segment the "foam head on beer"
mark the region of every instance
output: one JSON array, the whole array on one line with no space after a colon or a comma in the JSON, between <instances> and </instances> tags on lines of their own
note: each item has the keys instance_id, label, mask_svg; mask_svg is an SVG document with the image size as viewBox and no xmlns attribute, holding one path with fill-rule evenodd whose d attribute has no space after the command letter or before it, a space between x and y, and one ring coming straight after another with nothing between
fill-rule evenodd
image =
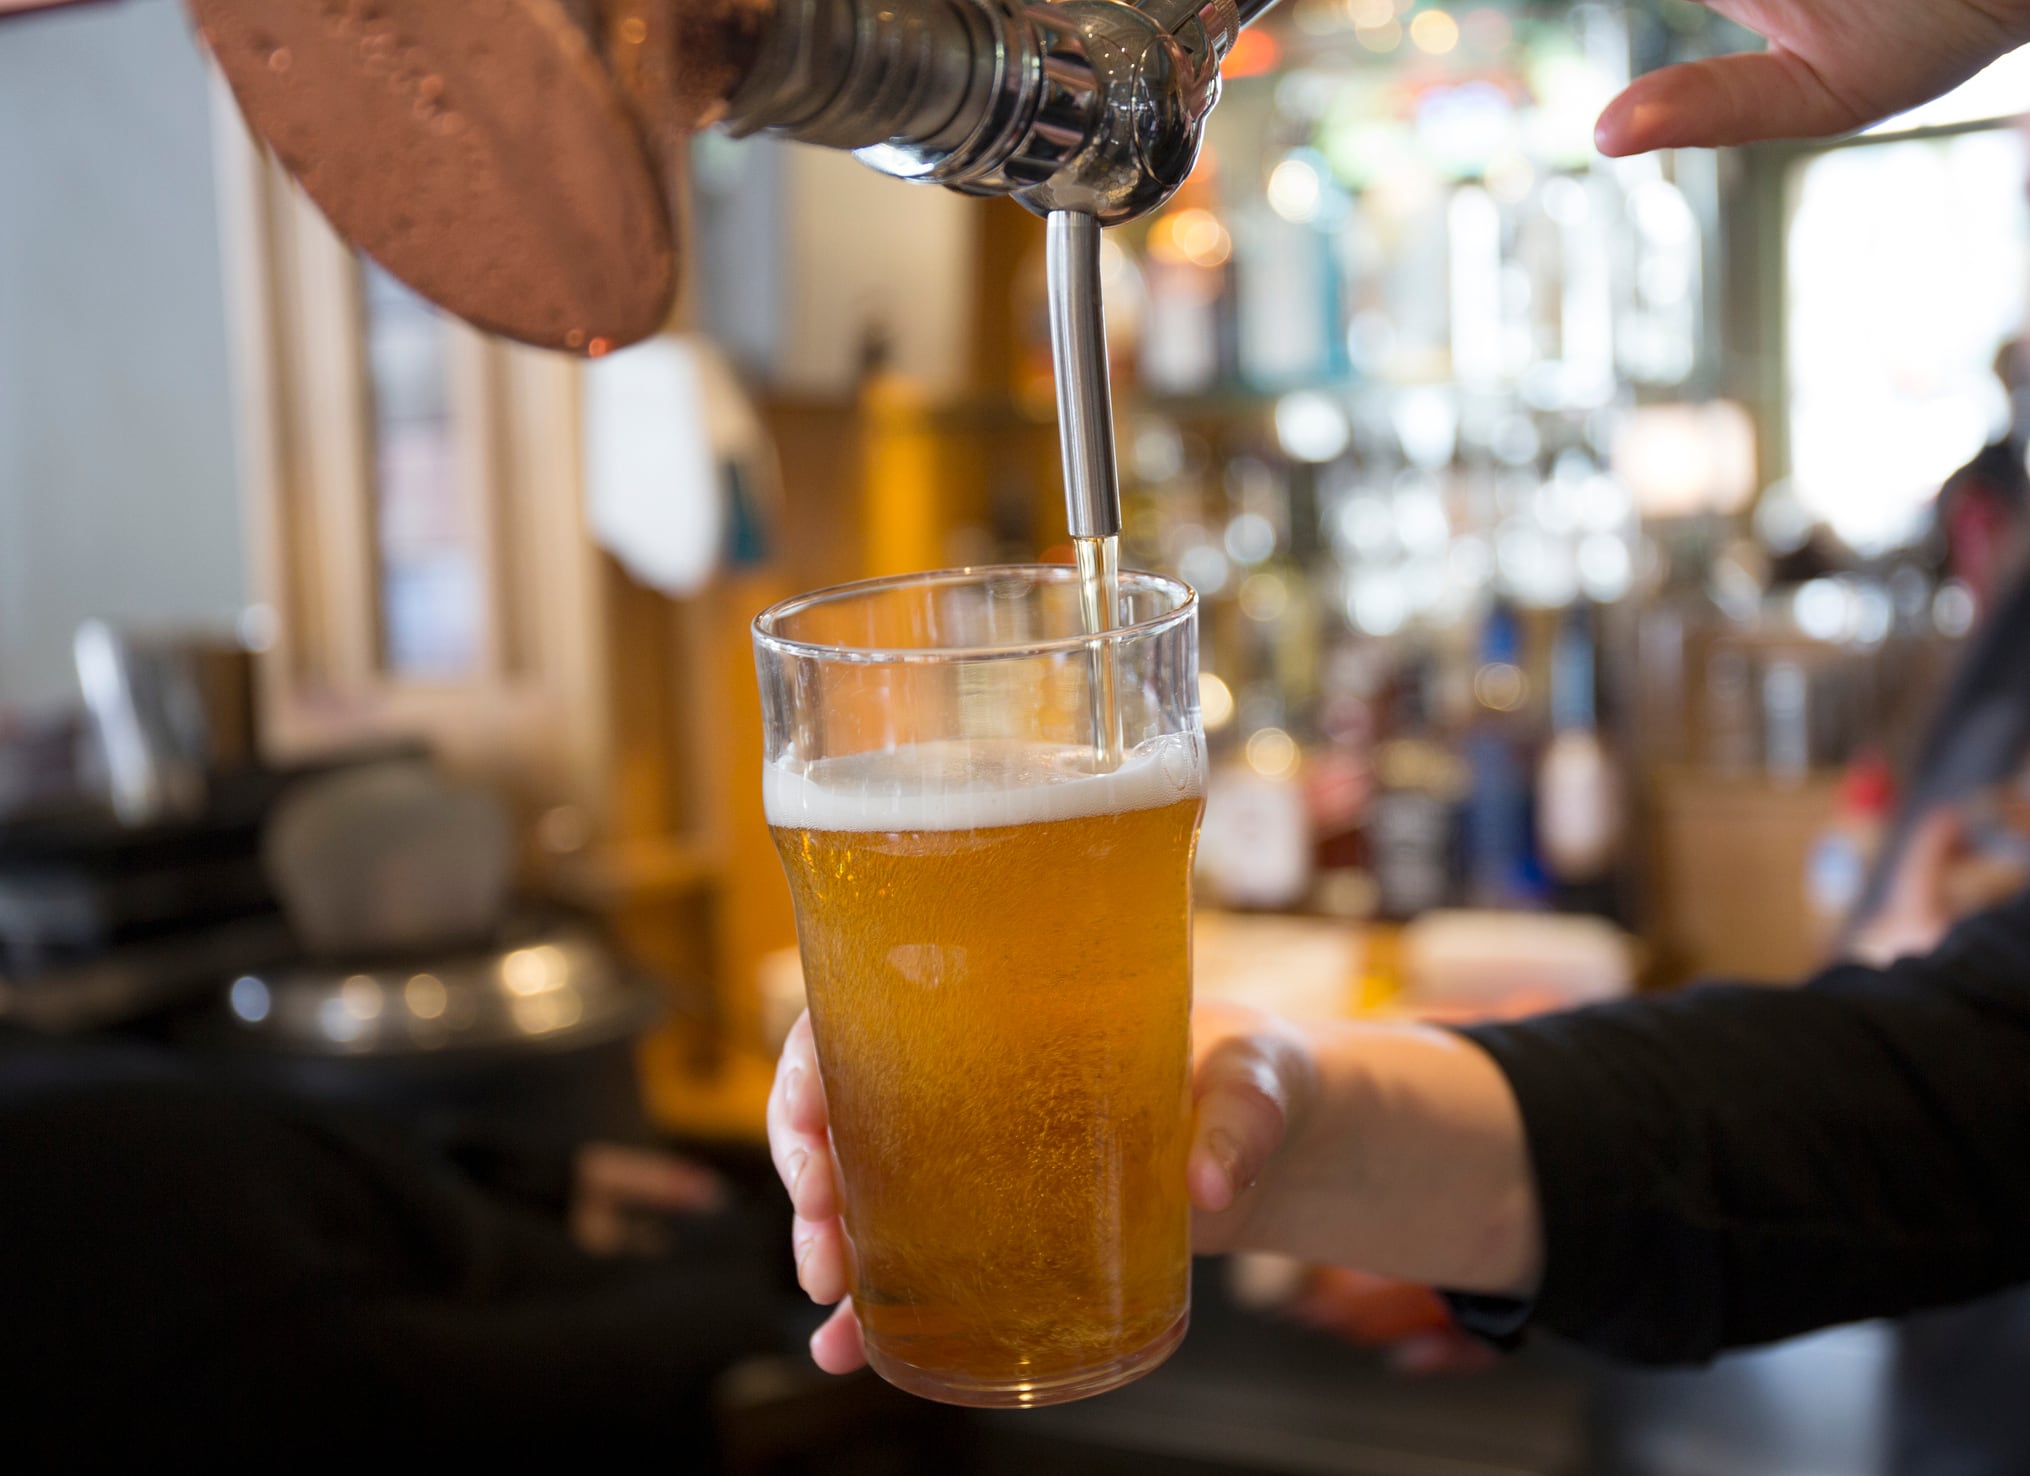
<instances>
[{"instance_id":1,"label":"foam head on beer","mask_svg":"<svg viewBox=\"0 0 2030 1476\"><path fill-rule=\"evenodd\" d=\"M1091 746L1016 739L949 739L913 744L900 748L801 761L790 755L764 769L764 804L769 825L831 831L958 830L1036 823L1154 807L1203 794L1205 769L1201 738L1189 732L1157 736L1129 752L1112 772L1096 772Z\"/></svg>"},{"instance_id":2,"label":"foam head on beer","mask_svg":"<svg viewBox=\"0 0 2030 1476\"><path fill-rule=\"evenodd\" d=\"M1099 773L1090 747L1009 739L954 739L804 761L790 753L765 768L766 812L796 900L799 937L840 1175L852 1290L872 1361L893 1383L946 1397L1039 1401L1110 1386L1144 1369L1182 1337L1188 1302L1188 1209L1190 868L1204 785L1203 737L1190 729L1149 739Z\"/></svg>"}]
</instances>

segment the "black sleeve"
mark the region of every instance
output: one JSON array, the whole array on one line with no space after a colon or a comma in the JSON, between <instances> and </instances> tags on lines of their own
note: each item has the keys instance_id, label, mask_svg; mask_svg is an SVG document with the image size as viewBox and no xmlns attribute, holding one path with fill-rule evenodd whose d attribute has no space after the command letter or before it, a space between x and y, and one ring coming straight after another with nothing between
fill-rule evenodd
<instances>
[{"instance_id":1,"label":"black sleeve","mask_svg":"<svg viewBox=\"0 0 2030 1476\"><path fill-rule=\"evenodd\" d=\"M1935 954L1882 970L1837 966L1797 990L1720 985L1462 1032L1496 1059L1519 1098L1539 1193L1547 1263L1530 1321L1615 1356L1647 1362L1690 1362L1827 1325L1950 1303L2030 1279L2030 896L1961 925ZM1461 1300L1467 1322L1502 1331L1499 1310Z\"/></svg>"}]
</instances>

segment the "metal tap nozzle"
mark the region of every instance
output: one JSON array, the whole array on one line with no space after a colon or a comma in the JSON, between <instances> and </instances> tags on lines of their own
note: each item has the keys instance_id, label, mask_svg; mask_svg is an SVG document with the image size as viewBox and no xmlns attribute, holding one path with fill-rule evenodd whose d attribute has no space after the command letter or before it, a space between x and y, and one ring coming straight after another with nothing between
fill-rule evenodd
<instances>
[{"instance_id":1,"label":"metal tap nozzle","mask_svg":"<svg viewBox=\"0 0 2030 1476\"><path fill-rule=\"evenodd\" d=\"M1093 216L1060 210L1047 216L1046 265L1068 530L1074 538L1105 538L1121 532L1121 514L1100 272L1101 226Z\"/></svg>"},{"instance_id":2,"label":"metal tap nozzle","mask_svg":"<svg viewBox=\"0 0 2030 1476\"><path fill-rule=\"evenodd\" d=\"M1068 209L1116 224L1159 206L1181 184L1195 162L1206 117L1219 96L1218 67L1243 22L1236 0L1151 0L1139 6L1112 0L777 0L777 12L750 74L729 103L727 123L736 132L765 132L848 149L882 172L978 194L1010 194L1041 215Z\"/></svg>"}]
</instances>

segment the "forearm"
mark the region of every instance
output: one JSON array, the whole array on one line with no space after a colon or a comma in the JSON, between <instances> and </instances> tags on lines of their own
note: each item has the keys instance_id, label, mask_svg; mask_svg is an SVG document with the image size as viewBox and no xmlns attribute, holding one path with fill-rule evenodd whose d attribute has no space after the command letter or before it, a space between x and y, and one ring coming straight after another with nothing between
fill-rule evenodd
<instances>
[{"instance_id":1,"label":"forearm","mask_svg":"<svg viewBox=\"0 0 2030 1476\"><path fill-rule=\"evenodd\" d=\"M1225 1237L1235 1248L1279 1253L1314 1262L1355 1267L1463 1290L1521 1296L1534 1285L1541 1256L1537 1209L1520 1111L1502 1072L1482 1050L1449 1033L1422 1028L1344 1025L1293 1027L1292 1040L1308 1057L1307 1087L1290 1106L1289 1134L1271 1172L1226 1214Z\"/></svg>"},{"instance_id":2,"label":"forearm","mask_svg":"<svg viewBox=\"0 0 2030 1476\"><path fill-rule=\"evenodd\" d=\"M1200 1072L1202 1130L1216 1160L1224 1126L1235 1143L1282 1141L1266 1168L1243 1151L1229 1180L1249 1185L1236 1199L1197 1180L1199 1204L1228 1206L1200 1220L1201 1248L1258 1250L1396 1275L1453 1290L1529 1300L1533 1321L1607 1352L1641 1361L1685 1362L1834 1323L1953 1302L2030 1278L2030 899L1965 926L1931 958L1880 971L1845 966L1800 989L1717 987L1459 1032L1367 1026L1311 1027L1211 1020Z\"/></svg>"}]
</instances>

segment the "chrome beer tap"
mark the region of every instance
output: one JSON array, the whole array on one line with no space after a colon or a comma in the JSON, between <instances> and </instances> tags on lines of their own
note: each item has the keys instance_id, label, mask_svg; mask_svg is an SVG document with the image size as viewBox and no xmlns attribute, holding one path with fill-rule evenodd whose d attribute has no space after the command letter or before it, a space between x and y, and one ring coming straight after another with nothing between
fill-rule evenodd
<instances>
[{"instance_id":1,"label":"chrome beer tap","mask_svg":"<svg viewBox=\"0 0 2030 1476\"><path fill-rule=\"evenodd\" d=\"M1219 94L1218 66L1241 26L1234 0L1215 0L1196 8L1181 0L1156 0L1145 8L1107 0L1023 4L1018 0L778 0L776 19L746 81L730 100L727 124L735 133L765 130L805 141L844 147L881 172L979 194L1010 194L1038 213L1069 209L1111 225L1135 217L1169 197L1195 162L1205 118Z\"/></svg>"},{"instance_id":2,"label":"chrome beer tap","mask_svg":"<svg viewBox=\"0 0 2030 1476\"><path fill-rule=\"evenodd\" d=\"M687 134L711 125L849 150L880 172L976 194L1010 194L1037 213L1075 212L1112 226L1160 206L1191 171L1219 85L1219 65L1238 34L1271 0L638 0L185 0L251 124L345 236L426 297L484 328L540 345L594 353L646 337L665 321L677 279L668 182Z\"/></svg>"}]
</instances>

